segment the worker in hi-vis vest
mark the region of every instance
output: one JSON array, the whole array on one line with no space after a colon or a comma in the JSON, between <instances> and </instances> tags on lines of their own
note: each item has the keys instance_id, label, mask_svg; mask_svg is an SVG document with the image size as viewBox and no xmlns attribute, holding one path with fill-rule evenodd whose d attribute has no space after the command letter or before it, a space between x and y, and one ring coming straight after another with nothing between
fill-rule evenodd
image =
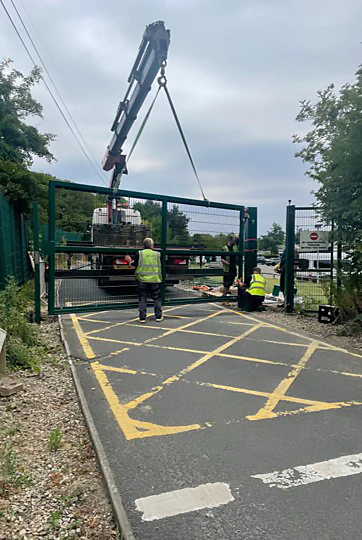
<instances>
[{"instance_id":1,"label":"worker in hi-vis vest","mask_svg":"<svg viewBox=\"0 0 362 540\"><path fill-rule=\"evenodd\" d=\"M253 269L253 273L250 279L250 283L247 285L246 283L242 283L240 279L238 281L239 294L238 295L238 305L239 309L250 312L253 311L263 311L262 305L265 299L265 295L266 281L261 272L261 270L258 266Z\"/></svg>"},{"instance_id":2,"label":"worker in hi-vis vest","mask_svg":"<svg viewBox=\"0 0 362 540\"><path fill-rule=\"evenodd\" d=\"M133 261L128 255L126 258L127 262L131 263L137 268L135 273L138 284L139 306L139 319L140 323L145 323L147 315L147 297L149 296L153 299L156 321L163 321L161 298L161 290L160 285L162 281L162 275L161 258L160 253L154 250L154 242L152 238L145 238L143 243L144 249L138 252Z\"/></svg>"}]
</instances>

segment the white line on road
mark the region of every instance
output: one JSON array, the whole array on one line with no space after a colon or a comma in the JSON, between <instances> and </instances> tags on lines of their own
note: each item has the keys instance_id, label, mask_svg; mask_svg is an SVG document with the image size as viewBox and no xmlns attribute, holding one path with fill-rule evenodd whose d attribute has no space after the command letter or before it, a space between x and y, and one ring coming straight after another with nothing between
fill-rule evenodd
<instances>
[{"instance_id":1,"label":"white line on road","mask_svg":"<svg viewBox=\"0 0 362 540\"><path fill-rule=\"evenodd\" d=\"M312 464L286 469L282 471L275 471L271 473L265 474L252 475L253 478L261 479L264 484L269 484L269 487L276 487L282 489L287 489L295 487L325 480L354 475L362 473L362 453L360 453L337 458Z\"/></svg>"},{"instance_id":2,"label":"white line on road","mask_svg":"<svg viewBox=\"0 0 362 540\"><path fill-rule=\"evenodd\" d=\"M212 508L224 505L234 500L228 484L222 483L209 483L193 488L187 488L173 491L138 499L135 502L137 510L143 512L142 519L145 521L151 521L165 518L206 508Z\"/></svg>"}]
</instances>

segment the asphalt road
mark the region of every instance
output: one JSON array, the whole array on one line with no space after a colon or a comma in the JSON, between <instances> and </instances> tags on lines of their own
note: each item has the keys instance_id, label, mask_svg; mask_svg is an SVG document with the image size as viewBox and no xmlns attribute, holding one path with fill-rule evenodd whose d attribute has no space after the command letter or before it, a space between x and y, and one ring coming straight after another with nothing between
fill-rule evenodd
<instances>
[{"instance_id":1,"label":"asphalt road","mask_svg":"<svg viewBox=\"0 0 362 540\"><path fill-rule=\"evenodd\" d=\"M135 311L109 312L63 317L65 335L73 356L79 358L76 369L136 538L142 540L160 539L347 540L362 538L360 514L362 493L362 356L281 327L271 325L258 314L254 316L234 312L215 305L169 308L161 325L150 318L145 326L137 324Z\"/></svg>"}]
</instances>

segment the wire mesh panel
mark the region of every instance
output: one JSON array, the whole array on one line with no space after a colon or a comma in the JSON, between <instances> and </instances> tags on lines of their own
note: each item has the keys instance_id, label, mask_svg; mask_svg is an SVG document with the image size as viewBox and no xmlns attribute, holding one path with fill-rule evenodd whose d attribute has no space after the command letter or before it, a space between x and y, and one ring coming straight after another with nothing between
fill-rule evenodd
<instances>
[{"instance_id":1,"label":"wire mesh panel","mask_svg":"<svg viewBox=\"0 0 362 540\"><path fill-rule=\"evenodd\" d=\"M49 230L43 234L49 258L49 309L52 314L70 311L87 311L138 306L136 271L139 253L145 238L152 238L156 250L161 253L162 269L162 304L171 304L223 300L223 248L228 241L229 235L234 234L240 238L240 245L233 255L240 274L243 264L244 207L239 206L146 194L120 190L115 193L110 189L63 182L52 182L50 186L49 203ZM236 296L236 287L230 289L230 294Z\"/></svg>"},{"instance_id":2,"label":"wire mesh panel","mask_svg":"<svg viewBox=\"0 0 362 540\"><path fill-rule=\"evenodd\" d=\"M331 280L336 278L336 272L334 266L334 262L336 255L332 240L332 229L331 225L322 220L317 208L295 207L295 239L296 249L295 274L295 286L297 290L297 295L302 298L305 309L317 312L319 305L329 303L329 287Z\"/></svg>"}]
</instances>

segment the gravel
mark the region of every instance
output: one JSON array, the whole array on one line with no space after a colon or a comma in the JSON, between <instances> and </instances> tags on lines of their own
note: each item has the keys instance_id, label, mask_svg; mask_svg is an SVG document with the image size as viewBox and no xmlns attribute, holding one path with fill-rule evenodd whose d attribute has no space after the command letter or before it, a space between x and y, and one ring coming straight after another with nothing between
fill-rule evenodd
<instances>
[{"instance_id":1,"label":"gravel","mask_svg":"<svg viewBox=\"0 0 362 540\"><path fill-rule=\"evenodd\" d=\"M49 352L39 375L23 372L18 374L24 383L24 391L12 397L0 399L0 540L64 539L70 538L106 540L118 538L111 510L78 402L68 362L60 338L58 321L48 321L40 325L39 330ZM53 451L49 446L49 440L53 442Z\"/></svg>"}]
</instances>

